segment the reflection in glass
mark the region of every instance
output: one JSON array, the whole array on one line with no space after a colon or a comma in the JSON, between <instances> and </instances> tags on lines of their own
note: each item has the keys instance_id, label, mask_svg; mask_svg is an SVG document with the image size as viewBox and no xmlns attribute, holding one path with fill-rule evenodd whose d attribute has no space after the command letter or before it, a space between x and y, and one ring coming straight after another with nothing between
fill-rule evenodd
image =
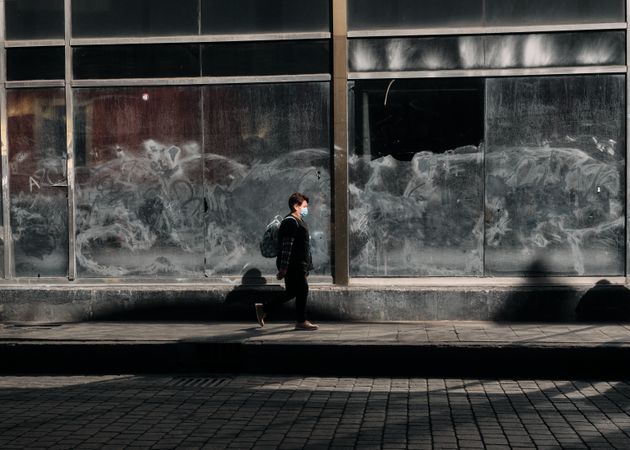
<instances>
[{"instance_id":1,"label":"reflection in glass","mask_svg":"<svg viewBox=\"0 0 630 450\"><path fill-rule=\"evenodd\" d=\"M72 27L73 37L104 37L194 35L198 34L198 0L93 0L72 0Z\"/></svg>"},{"instance_id":2,"label":"reflection in glass","mask_svg":"<svg viewBox=\"0 0 630 450\"><path fill-rule=\"evenodd\" d=\"M201 25L203 34L275 33L294 32L326 32L330 31L329 14L330 2L326 0L264 0L234 0L230 1L218 0L202 0L201 6L202 10Z\"/></svg>"},{"instance_id":3,"label":"reflection in glass","mask_svg":"<svg viewBox=\"0 0 630 450\"><path fill-rule=\"evenodd\" d=\"M63 89L9 90L7 94L9 162L9 184L11 196L11 223L15 257L15 272L18 277L67 276L68 264L68 233L65 120L65 95Z\"/></svg>"},{"instance_id":4,"label":"reflection in glass","mask_svg":"<svg viewBox=\"0 0 630 450\"><path fill-rule=\"evenodd\" d=\"M64 37L64 0L5 0L6 26L6 36L8 40L47 39L60 38Z\"/></svg>"},{"instance_id":5,"label":"reflection in glass","mask_svg":"<svg viewBox=\"0 0 630 450\"><path fill-rule=\"evenodd\" d=\"M131 45L109 46L94 46L74 47L73 52L73 62L74 78L79 79L145 78L188 77L200 76L199 46L194 44L166 44L164 45Z\"/></svg>"},{"instance_id":6,"label":"reflection in glass","mask_svg":"<svg viewBox=\"0 0 630 450\"><path fill-rule=\"evenodd\" d=\"M23 80L52 80L59 79L63 80L65 76L65 52L64 47L18 47L6 49L7 67L7 78L10 81Z\"/></svg>"},{"instance_id":7,"label":"reflection in glass","mask_svg":"<svg viewBox=\"0 0 630 450\"><path fill-rule=\"evenodd\" d=\"M478 79L381 80L356 82L351 89L354 127L351 131L354 143L349 162L350 271L352 276L430 276L483 275L483 157L481 143L483 139L483 82Z\"/></svg>"},{"instance_id":8,"label":"reflection in glass","mask_svg":"<svg viewBox=\"0 0 630 450\"><path fill-rule=\"evenodd\" d=\"M598 76L577 76L491 79L487 80L486 223L486 275L522 274L541 275L620 275L624 274L625 198L625 77L621 75L602 75Z\"/></svg>"},{"instance_id":9,"label":"reflection in glass","mask_svg":"<svg viewBox=\"0 0 630 450\"><path fill-rule=\"evenodd\" d=\"M77 225L76 248L79 274L83 276L114 277L123 276L203 276L203 213L200 87L160 88L79 89L75 91L75 143L77 163Z\"/></svg>"},{"instance_id":10,"label":"reflection in glass","mask_svg":"<svg viewBox=\"0 0 630 450\"><path fill-rule=\"evenodd\" d=\"M240 76L263 75L314 74L330 73L330 65L329 42L324 40L308 40L304 41L290 41L207 44L203 46L203 76Z\"/></svg>"},{"instance_id":11,"label":"reflection in glass","mask_svg":"<svg viewBox=\"0 0 630 450\"><path fill-rule=\"evenodd\" d=\"M460 69L489 69L555 67L604 65L625 65L625 33L621 31L550 33L453 37L352 39L349 44L349 69L353 72L391 72Z\"/></svg>"},{"instance_id":12,"label":"reflection in glass","mask_svg":"<svg viewBox=\"0 0 630 450\"><path fill-rule=\"evenodd\" d=\"M208 201L206 241L206 271L208 275L241 274L254 267L264 274L276 274L275 260L261 257L259 243L267 224L277 215L288 214L287 198L295 191L301 191L310 197L308 223L310 228L315 274L330 275L330 228L331 204L329 114L329 83L291 83L232 86L209 86L204 89L205 152L204 156L205 194Z\"/></svg>"}]
</instances>

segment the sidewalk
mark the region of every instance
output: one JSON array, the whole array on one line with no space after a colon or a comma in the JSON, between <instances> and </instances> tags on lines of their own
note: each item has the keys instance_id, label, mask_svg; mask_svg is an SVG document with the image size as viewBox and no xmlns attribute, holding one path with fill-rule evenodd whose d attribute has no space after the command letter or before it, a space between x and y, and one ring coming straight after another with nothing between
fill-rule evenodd
<instances>
[{"instance_id":1,"label":"sidewalk","mask_svg":"<svg viewBox=\"0 0 630 450\"><path fill-rule=\"evenodd\" d=\"M213 372L338 375L533 377L589 377L630 378L630 324L524 323L466 322L433 321L406 323L321 323L321 329L315 332L295 331L290 323L270 323L261 329L254 323L93 322L53 325L22 325L0 324L0 373L144 373Z\"/></svg>"}]
</instances>

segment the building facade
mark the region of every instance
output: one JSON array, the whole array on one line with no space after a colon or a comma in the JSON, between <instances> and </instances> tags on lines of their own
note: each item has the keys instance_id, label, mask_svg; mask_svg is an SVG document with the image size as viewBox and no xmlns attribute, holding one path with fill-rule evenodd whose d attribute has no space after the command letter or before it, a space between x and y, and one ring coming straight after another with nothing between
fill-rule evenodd
<instances>
[{"instance_id":1,"label":"building facade","mask_svg":"<svg viewBox=\"0 0 630 450\"><path fill-rule=\"evenodd\" d=\"M286 199L294 190L309 194L313 257L313 305L324 317L354 319L519 318L519 308L526 317L551 316L566 319L585 290L602 280L625 285L628 271L627 196L627 0L299 0L178 0L4 0L0 15L0 133L2 144L2 268L0 318L4 320L78 320L143 305L213 304L211 317L239 293L234 304L245 306L256 292L271 295L275 262L260 255L259 242L268 222L287 211Z\"/></svg>"}]
</instances>

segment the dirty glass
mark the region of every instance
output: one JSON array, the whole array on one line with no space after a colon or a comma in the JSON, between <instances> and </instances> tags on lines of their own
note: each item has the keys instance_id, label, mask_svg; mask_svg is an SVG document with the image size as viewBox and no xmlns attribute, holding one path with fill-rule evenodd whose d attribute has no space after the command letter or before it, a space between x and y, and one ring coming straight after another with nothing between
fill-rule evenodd
<instances>
[{"instance_id":1,"label":"dirty glass","mask_svg":"<svg viewBox=\"0 0 630 450\"><path fill-rule=\"evenodd\" d=\"M203 34L234 34L300 32L328 32L330 28L329 14L330 0L267 0L263 1L257 0L202 0L201 28Z\"/></svg>"},{"instance_id":2,"label":"dirty glass","mask_svg":"<svg viewBox=\"0 0 630 450\"><path fill-rule=\"evenodd\" d=\"M204 44L202 56L204 76L243 76L266 75L313 74L330 73L330 58L328 41L322 40L308 40L304 41L290 41Z\"/></svg>"},{"instance_id":3,"label":"dirty glass","mask_svg":"<svg viewBox=\"0 0 630 450\"><path fill-rule=\"evenodd\" d=\"M5 0L6 26L6 36L8 40L47 39L60 38L64 38L64 0Z\"/></svg>"},{"instance_id":4,"label":"dirty glass","mask_svg":"<svg viewBox=\"0 0 630 450\"><path fill-rule=\"evenodd\" d=\"M348 0L348 22L349 30L392 29L426 28L443 27L458 27L462 26L477 27L482 25L483 0L477 0L378 0Z\"/></svg>"},{"instance_id":5,"label":"dirty glass","mask_svg":"<svg viewBox=\"0 0 630 450\"><path fill-rule=\"evenodd\" d=\"M486 153L485 256L487 275L620 275L624 274L625 198L625 77L621 75L595 75L591 76L571 76L491 79L487 80L487 149Z\"/></svg>"},{"instance_id":6,"label":"dirty glass","mask_svg":"<svg viewBox=\"0 0 630 450\"><path fill-rule=\"evenodd\" d=\"M584 32L550 33L477 36L463 36L399 38L351 39L349 45L349 68L351 72L389 72L464 69L487 69L552 67L604 65L625 65L625 33L621 31L604 31L602 32Z\"/></svg>"},{"instance_id":7,"label":"dirty glass","mask_svg":"<svg viewBox=\"0 0 630 450\"><path fill-rule=\"evenodd\" d=\"M513 26L594 23L625 22L625 15L624 0L495 0L485 0L485 25L490 26Z\"/></svg>"},{"instance_id":8,"label":"dirty glass","mask_svg":"<svg viewBox=\"0 0 630 450\"><path fill-rule=\"evenodd\" d=\"M263 274L276 274L275 259L261 257L259 243L267 225L277 215L283 216L289 213L287 199L295 191L302 192L310 198L308 222L310 233L315 274L330 275L331 266L330 259L331 245L330 226L331 208L329 100L330 92L329 83L292 83L220 86L204 87L204 108L205 150L204 154L205 194L208 205L206 216L206 273L210 276L228 274L237 275L256 270Z\"/></svg>"},{"instance_id":9,"label":"dirty glass","mask_svg":"<svg viewBox=\"0 0 630 450\"><path fill-rule=\"evenodd\" d=\"M11 232L14 246L15 272L18 277L67 276L68 266L68 225L65 112L65 94L63 89L30 89L26 90L9 90L7 94L10 202Z\"/></svg>"},{"instance_id":10,"label":"dirty glass","mask_svg":"<svg viewBox=\"0 0 630 450\"><path fill-rule=\"evenodd\" d=\"M481 275L483 271L483 107L484 100L482 79L466 79L382 80L358 81L351 85L351 150L349 162L349 228L350 272L352 276L434 276Z\"/></svg>"},{"instance_id":11,"label":"dirty glass","mask_svg":"<svg viewBox=\"0 0 630 450\"><path fill-rule=\"evenodd\" d=\"M7 67L7 78L9 81L22 80L51 80L58 79L63 80L65 77L65 52L64 47L18 47L6 49Z\"/></svg>"},{"instance_id":12,"label":"dirty glass","mask_svg":"<svg viewBox=\"0 0 630 450\"><path fill-rule=\"evenodd\" d=\"M145 78L188 77L195 77L200 75L199 46L195 44L165 44L163 45L140 45L86 46L73 48L73 62L74 78L79 79Z\"/></svg>"},{"instance_id":13,"label":"dirty glass","mask_svg":"<svg viewBox=\"0 0 630 450\"><path fill-rule=\"evenodd\" d=\"M200 87L149 87L137 88L75 89L75 135L77 202L77 223L76 246L78 272L83 277L176 276L194 277L203 275L203 210Z\"/></svg>"},{"instance_id":14,"label":"dirty glass","mask_svg":"<svg viewBox=\"0 0 630 450\"><path fill-rule=\"evenodd\" d=\"M93 0L72 0L72 28L73 36L82 38L91 37L154 36L189 35L197 35L199 29L198 22L199 18L198 0Z\"/></svg>"}]
</instances>

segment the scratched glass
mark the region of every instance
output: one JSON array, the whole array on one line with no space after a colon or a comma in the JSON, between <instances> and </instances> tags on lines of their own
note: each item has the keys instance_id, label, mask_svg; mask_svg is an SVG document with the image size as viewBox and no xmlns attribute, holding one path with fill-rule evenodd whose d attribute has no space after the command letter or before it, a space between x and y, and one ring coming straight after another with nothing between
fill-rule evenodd
<instances>
[{"instance_id":1,"label":"scratched glass","mask_svg":"<svg viewBox=\"0 0 630 450\"><path fill-rule=\"evenodd\" d=\"M352 276L477 276L483 275L483 98L483 82L479 79L457 79L387 80L363 80L353 83L350 90L351 122L350 136L351 152L349 162L349 228L350 272Z\"/></svg>"},{"instance_id":2,"label":"scratched glass","mask_svg":"<svg viewBox=\"0 0 630 450\"><path fill-rule=\"evenodd\" d=\"M76 249L78 272L82 277L203 277L204 241L202 171L201 87L123 88L75 89L74 135L76 159L77 211Z\"/></svg>"},{"instance_id":3,"label":"scratched glass","mask_svg":"<svg viewBox=\"0 0 630 450\"><path fill-rule=\"evenodd\" d=\"M45 39L64 38L64 0L5 0L6 26L6 36L8 40Z\"/></svg>"},{"instance_id":4,"label":"scratched glass","mask_svg":"<svg viewBox=\"0 0 630 450\"><path fill-rule=\"evenodd\" d=\"M115 37L132 36L136 37L153 36L193 35L198 34L199 24L198 0L92 0L72 0L72 27L73 37Z\"/></svg>"},{"instance_id":5,"label":"scratched glass","mask_svg":"<svg viewBox=\"0 0 630 450\"><path fill-rule=\"evenodd\" d=\"M330 28L329 11L331 2L327 0L267 0L263 1L257 0L202 0L201 27L203 34L273 33L292 32L328 32Z\"/></svg>"},{"instance_id":6,"label":"scratched glass","mask_svg":"<svg viewBox=\"0 0 630 450\"><path fill-rule=\"evenodd\" d=\"M40 89L8 90L7 95L9 166L9 185L11 197L11 234L13 239L15 271L17 277L68 276L68 219L66 162L65 101L64 89Z\"/></svg>"},{"instance_id":7,"label":"scratched glass","mask_svg":"<svg viewBox=\"0 0 630 450\"><path fill-rule=\"evenodd\" d=\"M624 240L625 236L625 76L621 75L574 76L488 79L486 112L487 146L486 152L485 257L487 275L579 275L602 276L623 275L625 266Z\"/></svg>"},{"instance_id":8,"label":"scratched glass","mask_svg":"<svg viewBox=\"0 0 630 450\"><path fill-rule=\"evenodd\" d=\"M287 199L295 191L304 192L310 199L308 222L311 236L311 244L315 274L330 275L331 267L330 256L331 250L330 221L331 216L330 141L329 83L313 82L306 83L211 86L204 88L204 127L206 131L204 160L205 190L208 203L206 241L206 272L208 276L235 275L250 273L276 274L275 259L262 258L258 244L266 226L277 215L283 216L288 213Z\"/></svg>"}]
</instances>

